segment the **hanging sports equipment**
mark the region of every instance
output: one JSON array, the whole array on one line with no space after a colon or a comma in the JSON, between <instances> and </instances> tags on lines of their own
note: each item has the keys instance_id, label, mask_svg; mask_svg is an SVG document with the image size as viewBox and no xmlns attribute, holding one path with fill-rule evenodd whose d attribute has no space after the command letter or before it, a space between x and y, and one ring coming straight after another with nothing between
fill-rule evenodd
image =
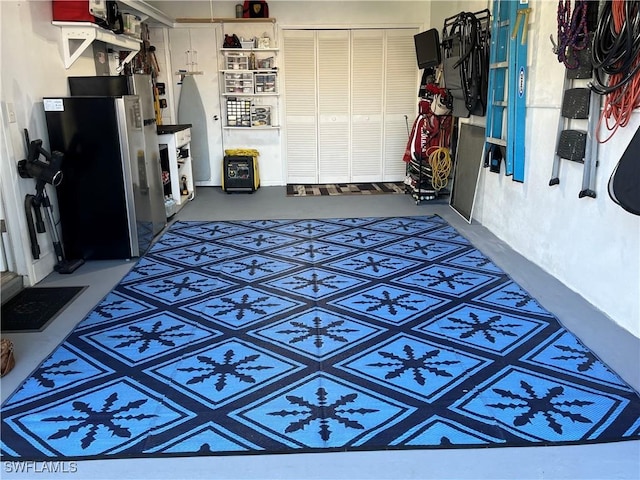
<instances>
[{"instance_id":1,"label":"hanging sports equipment","mask_svg":"<svg viewBox=\"0 0 640 480\"><path fill-rule=\"evenodd\" d=\"M451 138L452 118L448 109L440 103L440 94L431 94L431 100L421 99L419 103L419 114L412 127L403 160L407 165L407 175L405 181L408 190L418 205L422 201L436 199L448 184L451 165L449 150ZM433 91L434 85L429 85L427 89Z\"/></svg>"},{"instance_id":2,"label":"hanging sports equipment","mask_svg":"<svg viewBox=\"0 0 640 480\"><path fill-rule=\"evenodd\" d=\"M500 161L504 158L505 174L510 175L514 181L523 182L525 169L526 98L527 68L527 43L528 17L530 10L526 1L494 0L492 12L491 43L489 69L486 142L485 147L485 166L490 167L492 172L500 173Z\"/></svg>"},{"instance_id":3,"label":"hanging sports equipment","mask_svg":"<svg viewBox=\"0 0 640 480\"><path fill-rule=\"evenodd\" d=\"M445 19L442 36L443 66L445 86L453 100L452 107L452 114L456 117L468 117L470 114L484 116L486 112L487 94L487 84L489 49L489 27L490 15L488 9L473 13L462 12L455 16Z\"/></svg>"}]
</instances>

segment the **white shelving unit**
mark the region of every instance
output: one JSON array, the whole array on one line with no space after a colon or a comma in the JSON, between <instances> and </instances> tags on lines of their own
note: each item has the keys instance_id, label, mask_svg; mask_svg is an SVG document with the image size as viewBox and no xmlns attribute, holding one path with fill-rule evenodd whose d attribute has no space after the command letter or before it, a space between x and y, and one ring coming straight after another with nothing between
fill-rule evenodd
<instances>
[{"instance_id":1,"label":"white shelving unit","mask_svg":"<svg viewBox=\"0 0 640 480\"><path fill-rule=\"evenodd\" d=\"M122 13L130 13L137 16L144 22L151 26L159 26L172 28L174 24L175 20L167 16L164 12L142 0L118 0L119 8Z\"/></svg>"},{"instance_id":2,"label":"white shelving unit","mask_svg":"<svg viewBox=\"0 0 640 480\"><path fill-rule=\"evenodd\" d=\"M274 131L280 128L279 113L279 74L277 61L278 53L276 20L272 18L260 19L241 19L217 19L222 25L222 34L237 34L244 48L220 48L220 79L219 86L224 130L249 130Z\"/></svg>"},{"instance_id":3,"label":"white shelving unit","mask_svg":"<svg viewBox=\"0 0 640 480\"><path fill-rule=\"evenodd\" d=\"M223 116L225 129L279 129L278 106L279 89L278 84L278 72L276 59L278 48L220 48L223 65L220 74L221 104L224 110ZM255 62L256 68L251 68Z\"/></svg>"},{"instance_id":4,"label":"white shelving unit","mask_svg":"<svg viewBox=\"0 0 640 480\"><path fill-rule=\"evenodd\" d=\"M166 158L161 158L162 167L164 172L168 168L169 177L168 181L165 185L165 198L169 198L174 201L175 209L167 209L167 218L176 213L189 201L195 198L195 187L193 179L191 152L190 146L191 136L191 130L187 125L185 127L170 133L163 133L158 135L158 139L161 149L161 157L163 157L163 147L166 146L167 152Z\"/></svg>"},{"instance_id":5,"label":"white shelving unit","mask_svg":"<svg viewBox=\"0 0 640 480\"><path fill-rule=\"evenodd\" d=\"M213 160L219 158L223 161L226 150L245 149L255 149L259 151L261 162L267 170L277 162L281 155L280 114L282 110L278 81L280 73L278 68L279 40L278 27L274 18L176 18L176 24L220 24L215 33L218 37L216 42L200 43L200 50L204 51L203 45L217 44L221 47L227 34L234 34L243 39L247 48L220 48L215 52L216 93L219 101L215 103L218 110L210 112L218 121L214 128L221 131L220 142L214 144L210 141L211 173L215 169L222 173L218 163ZM263 71L276 74L276 92L255 92L255 75L252 82L253 91L244 93L245 84L237 85L225 82L225 75L227 71L233 74L242 72L254 75ZM240 120L240 124L229 125L227 113L227 101L232 99L241 104L243 100L249 101L249 108ZM257 65L255 70L249 69L249 56L254 53ZM226 59L230 55L238 60L238 67L230 66ZM177 52L191 48L191 44L184 40ZM258 42L246 44L250 38L258 38ZM186 70L190 70L189 66L182 66L184 62L175 62ZM221 151L215 150L218 145L222 146ZM234 92L226 91L227 88L233 88ZM214 31L203 27L202 31ZM240 87L242 92L234 91ZM241 69L241 63L247 66ZM252 88L249 82L246 88ZM226 78L230 81L236 79Z\"/></svg>"},{"instance_id":6,"label":"white shelving unit","mask_svg":"<svg viewBox=\"0 0 640 480\"><path fill-rule=\"evenodd\" d=\"M116 34L91 22L52 21L52 24L61 28L61 37L65 68L70 68L73 64L92 43L97 40L104 42L110 46L129 53L122 63L129 63L141 48L141 40L124 34ZM142 0L119 0L121 13L130 13L138 16L142 21L155 26L161 26L172 27L175 21L167 16L163 12Z\"/></svg>"}]
</instances>

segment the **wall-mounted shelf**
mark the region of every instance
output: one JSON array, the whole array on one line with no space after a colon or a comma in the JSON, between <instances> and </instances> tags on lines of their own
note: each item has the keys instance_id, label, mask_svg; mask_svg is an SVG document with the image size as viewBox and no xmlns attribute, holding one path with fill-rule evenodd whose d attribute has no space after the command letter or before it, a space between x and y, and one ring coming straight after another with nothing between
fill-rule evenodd
<instances>
[{"instance_id":1,"label":"wall-mounted shelf","mask_svg":"<svg viewBox=\"0 0 640 480\"><path fill-rule=\"evenodd\" d=\"M181 76L180 77L180 82L183 82L185 77L188 76L198 75L202 75L205 73L201 71L178 71L173 74Z\"/></svg>"},{"instance_id":2,"label":"wall-mounted shelf","mask_svg":"<svg viewBox=\"0 0 640 480\"><path fill-rule=\"evenodd\" d=\"M234 92L230 92L228 93L223 93L222 96L225 97L229 96L232 97L251 97L272 96L277 96L280 94L276 92L258 93L252 93Z\"/></svg>"},{"instance_id":3,"label":"wall-mounted shelf","mask_svg":"<svg viewBox=\"0 0 640 480\"><path fill-rule=\"evenodd\" d=\"M271 23L276 24L276 18L235 18L176 18L176 23Z\"/></svg>"},{"instance_id":4,"label":"wall-mounted shelf","mask_svg":"<svg viewBox=\"0 0 640 480\"><path fill-rule=\"evenodd\" d=\"M223 129L228 130L242 130L246 131L265 130L272 130L272 131L281 129L280 128L280 126L275 125L272 125L268 126L253 126L249 127L233 126L223 126Z\"/></svg>"},{"instance_id":5,"label":"wall-mounted shelf","mask_svg":"<svg viewBox=\"0 0 640 480\"><path fill-rule=\"evenodd\" d=\"M228 48L221 48L219 59L223 67L220 71L220 91L221 103L224 107L224 119L223 126L225 130L279 130L278 101L279 92L278 83L278 69L276 63L279 48L250 49ZM259 63L269 59L268 68L251 68L255 63ZM265 59L258 52L264 52L272 55Z\"/></svg>"},{"instance_id":6,"label":"wall-mounted shelf","mask_svg":"<svg viewBox=\"0 0 640 480\"><path fill-rule=\"evenodd\" d=\"M273 69L224 69L219 71L222 73L232 73L230 74L237 73L252 73L273 74L277 74L279 70L271 68Z\"/></svg>"},{"instance_id":7,"label":"wall-mounted shelf","mask_svg":"<svg viewBox=\"0 0 640 480\"><path fill-rule=\"evenodd\" d=\"M278 52L280 48L272 48L274 47L266 48L236 48L232 47L224 48L224 47L219 50L222 52L246 52L251 53L251 52L255 53L266 52Z\"/></svg>"},{"instance_id":8,"label":"wall-mounted shelf","mask_svg":"<svg viewBox=\"0 0 640 480\"><path fill-rule=\"evenodd\" d=\"M129 51L129 53L122 63L129 63L141 48L141 40L124 35L118 35L95 24L88 22L69 22L53 21L52 24L61 28L61 32L63 45L64 63L66 69L70 68L73 64L94 41L98 40L106 43L106 44L119 50Z\"/></svg>"},{"instance_id":9,"label":"wall-mounted shelf","mask_svg":"<svg viewBox=\"0 0 640 480\"><path fill-rule=\"evenodd\" d=\"M174 20L163 13L163 12L144 1L138 0L118 0L120 13L130 13L136 15L141 18L141 21L146 23L151 26L160 26L173 27Z\"/></svg>"}]
</instances>

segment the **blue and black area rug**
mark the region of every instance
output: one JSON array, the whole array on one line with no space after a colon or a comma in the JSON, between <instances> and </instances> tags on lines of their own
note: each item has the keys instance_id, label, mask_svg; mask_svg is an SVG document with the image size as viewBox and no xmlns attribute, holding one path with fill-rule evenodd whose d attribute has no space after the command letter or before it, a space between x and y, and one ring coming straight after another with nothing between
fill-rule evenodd
<instances>
[{"instance_id":1,"label":"blue and black area rug","mask_svg":"<svg viewBox=\"0 0 640 480\"><path fill-rule=\"evenodd\" d=\"M2 406L2 454L4 459L73 459L356 450L556 445L640 439L640 397L508 276L438 216L423 217L175 223L110 294L105 298Z\"/></svg>"}]
</instances>

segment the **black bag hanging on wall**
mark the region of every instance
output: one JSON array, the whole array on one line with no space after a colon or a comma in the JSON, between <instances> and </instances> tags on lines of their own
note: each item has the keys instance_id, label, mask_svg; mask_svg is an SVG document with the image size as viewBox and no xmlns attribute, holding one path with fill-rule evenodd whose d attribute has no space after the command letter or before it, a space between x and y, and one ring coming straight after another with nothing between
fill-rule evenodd
<instances>
[{"instance_id":1,"label":"black bag hanging on wall","mask_svg":"<svg viewBox=\"0 0 640 480\"><path fill-rule=\"evenodd\" d=\"M99 12L99 16L96 16L96 23L103 28L110 30L117 34L120 34L124 32L123 18L116 1L114 0L108 0L104 2L104 9Z\"/></svg>"},{"instance_id":2,"label":"black bag hanging on wall","mask_svg":"<svg viewBox=\"0 0 640 480\"><path fill-rule=\"evenodd\" d=\"M608 187L609 194L613 201L627 211L636 215L640 215L640 127L635 133L625 152L613 172L609 180Z\"/></svg>"},{"instance_id":3,"label":"black bag hanging on wall","mask_svg":"<svg viewBox=\"0 0 640 480\"><path fill-rule=\"evenodd\" d=\"M107 24L107 28L117 34L120 34L124 32L123 18L118 6L117 2L109 0L105 3L107 3L107 18L106 20Z\"/></svg>"},{"instance_id":4,"label":"black bag hanging on wall","mask_svg":"<svg viewBox=\"0 0 640 480\"><path fill-rule=\"evenodd\" d=\"M245 0L243 7L243 18L269 18L269 11L268 4L263 0L259 0L255 1Z\"/></svg>"}]
</instances>

